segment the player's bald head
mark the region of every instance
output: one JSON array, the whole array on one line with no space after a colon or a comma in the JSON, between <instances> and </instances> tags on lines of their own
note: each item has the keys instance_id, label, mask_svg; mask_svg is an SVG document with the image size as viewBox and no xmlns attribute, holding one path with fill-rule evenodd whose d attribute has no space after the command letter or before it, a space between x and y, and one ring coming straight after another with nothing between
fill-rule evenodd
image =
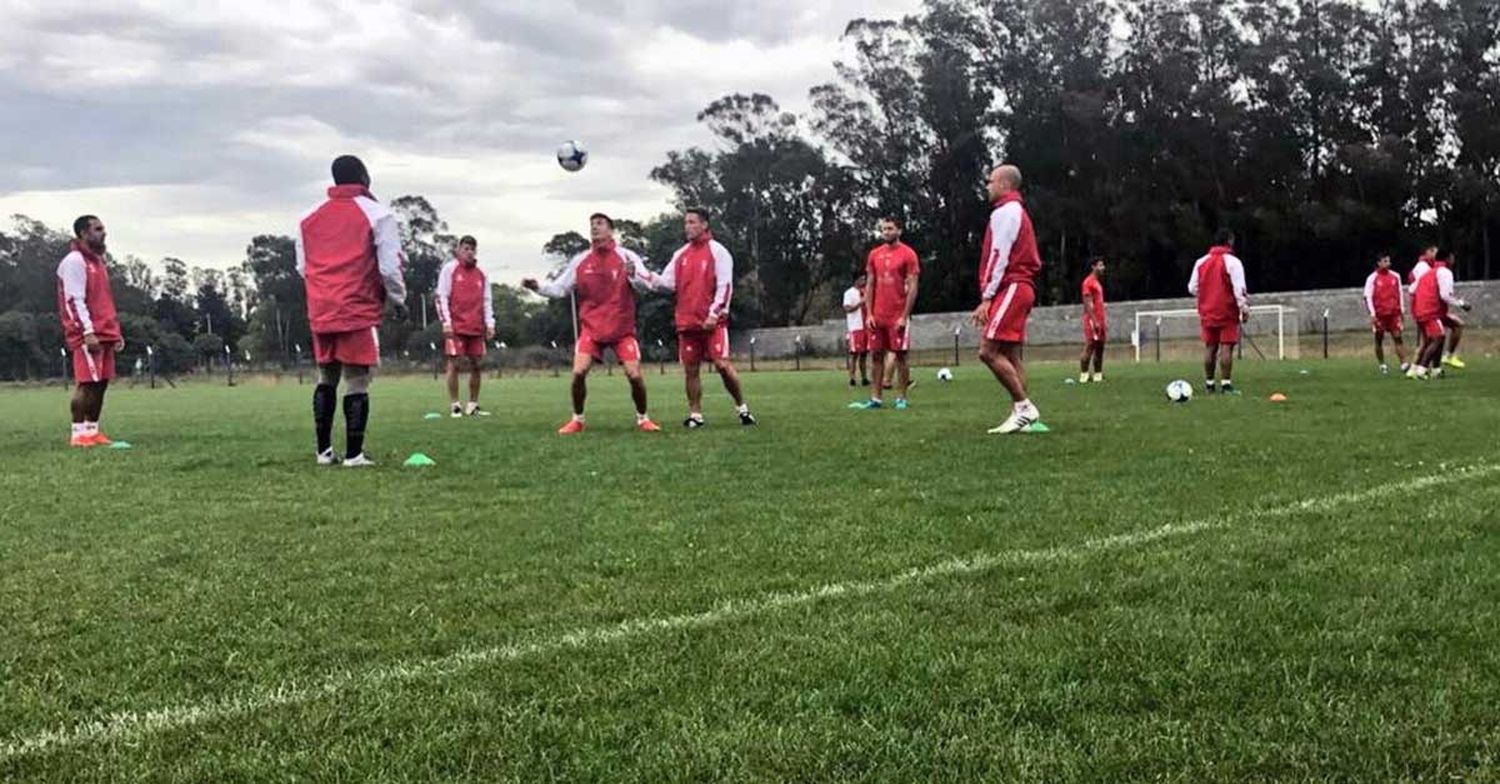
<instances>
[{"instance_id":1,"label":"player's bald head","mask_svg":"<svg viewBox=\"0 0 1500 784\"><path fill-rule=\"evenodd\" d=\"M1021 170L1016 166L1012 164L1004 164L996 168L993 173L993 176L1003 182L1011 190L1020 190L1023 180Z\"/></svg>"}]
</instances>

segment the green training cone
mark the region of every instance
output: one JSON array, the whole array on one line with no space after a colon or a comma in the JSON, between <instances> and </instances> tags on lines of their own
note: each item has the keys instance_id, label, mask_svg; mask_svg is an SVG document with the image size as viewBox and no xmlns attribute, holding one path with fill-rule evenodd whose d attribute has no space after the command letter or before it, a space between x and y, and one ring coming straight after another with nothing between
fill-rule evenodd
<instances>
[{"instance_id":1,"label":"green training cone","mask_svg":"<svg viewBox=\"0 0 1500 784\"><path fill-rule=\"evenodd\" d=\"M117 449L128 450L133 448L129 442L123 441L113 441L110 446L111 449Z\"/></svg>"},{"instance_id":2,"label":"green training cone","mask_svg":"<svg viewBox=\"0 0 1500 784\"><path fill-rule=\"evenodd\" d=\"M424 415L424 420L431 420L442 419L441 413L431 412Z\"/></svg>"},{"instance_id":3,"label":"green training cone","mask_svg":"<svg viewBox=\"0 0 1500 784\"><path fill-rule=\"evenodd\" d=\"M436 465L435 461L423 453L418 452L413 454L405 461L404 466L411 467L426 467Z\"/></svg>"},{"instance_id":4,"label":"green training cone","mask_svg":"<svg viewBox=\"0 0 1500 784\"><path fill-rule=\"evenodd\" d=\"M1022 430L1023 433L1047 433L1051 432L1050 427L1039 421L1033 423Z\"/></svg>"}]
</instances>

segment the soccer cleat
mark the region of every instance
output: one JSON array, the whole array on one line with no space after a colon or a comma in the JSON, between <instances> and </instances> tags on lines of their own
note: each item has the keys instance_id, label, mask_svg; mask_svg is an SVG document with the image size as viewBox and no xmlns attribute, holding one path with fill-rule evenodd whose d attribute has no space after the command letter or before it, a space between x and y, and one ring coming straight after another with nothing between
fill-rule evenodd
<instances>
[{"instance_id":1,"label":"soccer cleat","mask_svg":"<svg viewBox=\"0 0 1500 784\"><path fill-rule=\"evenodd\" d=\"M450 411L450 418L459 418L463 416L462 405L456 402L451 404Z\"/></svg>"},{"instance_id":2,"label":"soccer cleat","mask_svg":"<svg viewBox=\"0 0 1500 784\"><path fill-rule=\"evenodd\" d=\"M867 387L871 385L870 379L864 377L861 381L861 386Z\"/></svg>"},{"instance_id":3,"label":"soccer cleat","mask_svg":"<svg viewBox=\"0 0 1500 784\"><path fill-rule=\"evenodd\" d=\"M108 447L113 444L113 441L99 431L95 431L88 436L92 446Z\"/></svg>"},{"instance_id":4,"label":"soccer cleat","mask_svg":"<svg viewBox=\"0 0 1500 784\"><path fill-rule=\"evenodd\" d=\"M642 432L660 432L661 428L653 421L648 418L637 421L636 429Z\"/></svg>"},{"instance_id":5,"label":"soccer cleat","mask_svg":"<svg viewBox=\"0 0 1500 784\"><path fill-rule=\"evenodd\" d=\"M866 410L882 409L884 406L881 400L873 398L862 404L855 404L858 408Z\"/></svg>"},{"instance_id":6,"label":"soccer cleat","mask_svg":"<svg viewBox=\"0 0 1500 784\"><path fill-rule=\"evenodd\" d=\"M468 404L466 411L467 416L476 417L486 417L491 416L490 412L482 408L476 403L471 403Z\"/></svg>"},{"instance_id":7,"label":"soccer cleat","mask_svg":"<svg viewBox=\"0 0 1500 784\"><path fill-rule=\"evenodd\" d=\"M852 388L858 385L855 379L851 377L849 380L848 385Z\"/></svg>"},{"instance_id":8,"label":"soccer cleat","mask_svg":"<svg viewBox=\"0 0 1500 784\"><path fill-rule=\"evenodd\" d=\"M576 419L572 419L557 430L558 435L568 435L577 434L583 432L585 428L584 422Z\"/></svg>"},{"instance_id":9,"label":"soccer cleat","mask_svg":"<svg viewBox=\"0 0 1500 784\"><path fill-rule=\"evenodd\" d=\"M1090 382L1090 375L1086 373L1082 373L1079 375L1078 382L1080 384L1086 384Z\"/></svg>"},{"instance_id":10,"label":"soccer cleat","mask_svg":"<svg viewBox=\"0 0 1500 784\"><path fill-rule=\"evenodd\" d=\"M1431 379L1439 379L1444 377L1445 373L1444 369L1440 366L1430 370L1427 377Z\"/></svg>"},{"instance_id":11,"label":"soccer cleat","mask_svg":"<svg viewBox=\"0 0 1500 784\"><path fill-rule=\"evenodd\" d=\"M327 466L336 465L341 462L340 458L331 448L316 455L317 465L322 466Z\"/></svg>"},{"instance_id":12,"label":"soccer cleat","mask_svg":"<svg viewBox=\"0 0 1500 784\"><path fill-rule=\"evenodd\" d=\"M91 448L95 445L90 435L84 433L72 434L69 441L70 447L79 448Z\"/></svg>"},{"instance_id":13,"label":"soccer cleat","mask_svg":"<svg viewBox=\"0 0 1500 784\"><path fill-rule=\"evenodd\" d=\"M343 467L372 467L377 465L362 452L352 457L346 458L343 462Z\"/></svg>"},{"instance_id":14,"label":"soccer cleat","mask_svg":"<svg viewBox=\"0 0 1500 784\"><path fill-rule=\"evenodd\" d=\"M1097 373L1093 375L1091 382L1096 384L1101 383L1105 381L1104 375L1101 373Z\"/></svg>"},{"instance_id":15,"label":"soccer cleat","mask_svg":"<svg viewBox=\"0 0 1500 784\"><path fill-rule=\"evenodd\" d=\"M1221 383L1219 393L1225 395L1238 395L1240 394L1231 383L1227 382Z\"/></svg>"},{"instance_id":16,"label":"soccer cleat","mask_svg":"<svg viewBox=\"0 0 1500 784\"><path fill-rule=\"evenodd\" d=\"M1039 418L1039 412L1033 407L1028 409L1013 411L1010 417L1000 425L987 431L988 434L1010 434L1022 432L1036 422Z\"/></svg>"},{"instance_id":17,"label":"soccer cleat","mask_svg":"<svg viewBox=\"0 0 1500 784\"><path fill-rule=\"evenodd\" d=\"M757 425L757 420L749 411L739 412L739 418L742 426L753 426Z\"/></svg>"},{"instance_id":18,"label":"soccer cleat","mask_svg":"<svg viewBox=\"0 0 1500 784\"><path fill-rule=\"evenodd\" d=\"M1389 369L1386 364L1379 364L1379 372L1383 375L1389 375Z\"/></svg>"},{"instance_id":19,"label":"soccer cleat","mask_svg":"<svg viewBox=\"0 0 1500 784\"><path fill-rule=\"evenodd\" d=\"M1462 369L1466 368L1466 363L1456 355L1449 355L1443 358L1442 363L1443 364L1456 369Z\"/></svg>"},{"instance_id":20,"label":"soccer cleat","mask_svg":"<svg viewBox=\"0 0 1500 784\"><path fill-rule=\"evenodd\" d=\"M894 408L897 410L906 410L910 407L908 401L904 398L899 398L895 401Z\"/></svg>"},{"instance_id":21,"label":"soccer cleat","mask_svg":"<svg viewBox=\"0 0 1500 784\"><path fill-rule=\"evenodd\" d=\"M1211 380L1205 380L1205 394L1214 394L1217 390L1217 385L1215 381Z\"/></svg>"},{"instance_id":22,"label":"soccer cleat","mask_svg":"<svg viewBox=\"0 0 1500 784\"><path fill-rule=\"evenodd\" d=\"M698 429L706 426L706 422L702 417L696 416L688 416L683 422L683 427L690 429Z\"/></svg>"}]
</instances>

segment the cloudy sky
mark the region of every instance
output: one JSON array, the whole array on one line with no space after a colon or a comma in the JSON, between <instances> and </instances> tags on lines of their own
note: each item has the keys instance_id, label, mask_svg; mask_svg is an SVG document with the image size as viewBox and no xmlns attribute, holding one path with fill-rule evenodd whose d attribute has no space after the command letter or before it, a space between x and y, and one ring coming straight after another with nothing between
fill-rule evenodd
<instances>
[{"instance_id":1,"label":"cloudy sky","mask_svg":"<svg viewBox=\"0 0 1500 784\"><path fill-rule=\"evenodd\" d=\"M298 216L322 195L331 157L349 151L364 158L382 199L413 192L428 197L455 232L478 235L484 264L506 280L545 269L539 246L556 231L585 228L587 214L597 209L645 220L668 207L668 194L646 176L670 149L711 142L695 121L697 111L726 92L767 92L788 108L802 109L810 86L831 79L841 33L851 17L895 17L915 10L920 0L625 0L621 2L404 0L74 2L70 0L0 0L0 215L23 213L61 229L82 212L100 213L110 228L112 252L156 260L170 254L202 267L238 264L251 235L292 232ZM552 155L558 142L582 139L592 152L589 166L579 175L560 171Z\"/></svg>"}]
</instances>

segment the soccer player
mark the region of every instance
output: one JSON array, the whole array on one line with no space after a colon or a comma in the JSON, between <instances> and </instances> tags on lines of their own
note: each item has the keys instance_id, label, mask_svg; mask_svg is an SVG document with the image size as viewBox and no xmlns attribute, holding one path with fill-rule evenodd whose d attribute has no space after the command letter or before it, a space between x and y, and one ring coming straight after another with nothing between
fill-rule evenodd
<instances>
[{"instance_id":1,"label":"soccer player","mask_svg":"<svg viewBox=\"0 0 1500 784\"><path fill-rule=\"evenodd\" d=\"M644 268L639 256L615 243L613 219L602 213L590 215L591 247L575 256L555 279L541 283L531 278L523 279L522 287L551 298L560 298L576 291L581 326L572 366L571 394L573 415L557 432L563 435L580 434L585 428L585 405L587 394L587 377L594 362L603 360L606 348L613 350L627 376L636 410L636 428L644 432L657 432L661 428L647 415L647 392L640 366L641 353L636 334L636 304L632 286L644 286L646 282L637 275Z\"/></svg>"},{"instance_id":2,"label":"soccer player","mask_svg":"<svg viewBox=\"0 0 1500 784\"><path fill-rule=\"evenodd\" d=\"M392 304L396 318L404 320L406 289L403 277L400 231L395 213L377 201L369 190L370 176L360 158L346 154L332 161L333 186L327 190L327 200L304 215L300 223L295 242L297 271L304 278L314 357L320 374L313 401L318 466L341 462L330 443L340 380L347 382L342 404L346 428L346 447L342 463L349 468L375 465L364 453L364 439L370 412L369 388L374 368L379 365L379 328L386 303Z\"/></svg>"},{"instance_id":3,"label":"soccer player","mask_svg":"<svg viewBox=\"0 0 1500 784\"><path fill-rule=\"evenodd\" d=\"M892 354L899 374L896 409L903 410L908 407L907 394L910 384L908 357L910 346L909 322L918 292L920 262L914 250L901 241L902 225L895 217L885 217L877 225L883 241L868 254L866 269L867 280L865 299L869 308L866 324L876 386L870 398L863 407L867 409L882 409L886 356Z\"/></svg>"},{"instance_id":4,"label":"soccer player","mask_svg":"<svg viewBox=\"0 0 1500 784\"><path fill-rule=\"evenodd\" d=\"M1454 294L1454 279L1451 271L1452 253L1448 249L1437 250L1429 271L1416 278L1412 307L1413 316L1419 327L1423 340L1418 356L1409 375L1422 380L1440 376L1446 335L1445 325L1451 309L1469 310L1470 305Z\"/></svg>"},{"instance_id":5,"label":"soccer player","mask_svg":"<svg viewBox=\"0 0 1500 784\"><path fill-rule=\"evenodd\" d=\"M1214 244L1206 255L1195 263L1188 286L1189 293L1196 297L1200 323L1200 332L1205 348L1204 366L1206 391L1211 394L1215 391L1215 365L1219 368L1218 390L1226 394L1235 394L1232 379L1234 349L1240 338L1240 325L1249 318L1249 304L1243 263L1233 254L1234 233L1222 228L1216 233Z\"/></svg>"},{"instance_id":6,"label":"soccer player","mask_svg":"<svg viewBox=\"0 0 1500 784\"><path fill-rule=\"evenodd\" d=\"M1018 167L1007 164L994 168L986 184L987 194L993 206L984 238L979 277L981 301L971 315L971 320L981 331L980 358L1013 399L1012 413L1000 425L989 430L989 434L1010 434L1024 431L1039 420L1039 410L1029 399L1026 388L1027 380L1022 354L1028 319L1035 302L1035 278L1042 265L1031 219L1024 207L1021 191L1022 175Z\"/></svg>"},{"instance_id":7,"label":"soccer player","mask_svg":"<svg viewBox=\"0 0 1500 784\"><path fill-rule=\"evenodd\" d=\"M864 291L868 282L868 273L861 272L854 281L852 286L844 292L842 306L846 316L849 386L856 387L856 364L859 372L860 385L869 387L870 383L867 371L867 362L869 350L866 326L866 304L864 298Z\"/></svg>"},{"instance_id":8,"label":"soccer player","mask_svg":"<svg viewBox=\"0 0 1500 784\"><path fill-rule=\"evenodd\" d=\"M1083 315L1084 348L1080 360L1080 372L1079 383L1087 383L1091 380L1096 383L1105 381L1102 370L1107 334L1107 320L1104 291L1101 280L1106 268L1105 258L1097 257L1092 262L1090 274L1084 279L1081 288Z\"/></svg>"},{"instance_id":9,"label":"soccer player","mask_svg":"<svg viewBox=\"0 0 1500 784\"><path fill-rule=\"evenodd\" d=\"M1391 270L1391 256L1383 253L1377 261L1377 268L1368 276L1364 286L1364 297L1371 320L1377 360L1381 374L1389 373L1384 351L1384 338L1388 333L1399 358L1401 371L1408 371L1408 365L1402 337L1403 320L1405 308L1400 275Z\"/></svg>"},{"instance_id":10,"label":"soccer player","mask_svg":"<svg viewBox=\"0 0 1500 784\"><path fill-rule=\"evenodd\" d=\"M646 270L636 258L630 262L629 276L643 280L652 289L676 292L674 316L680 359L683 367L689 413L683 424L690 429L703 428L701 364L705 359L712 362L734 403L742 426L752 426L757 423L745 401L739 376L729 357L728 319L733 285L733 258L727 249L713 238L706 209L694 206L684 212L684 232L687 242L677 252L659 275Z\"/></svg>"},{"instance_id":11,"label":"soccer player","mask_svg":"<svg viewBox=\"0 0 1500 784\"><path fill-rule=\"evenodd\" d=\"M490 415L479 406L483 361L486 351L486 342L494 339L494 317L491 289L484 271L477 265L477 239L466 235L460 239L452 259L443 266L439 274L435 299L444 334L444 354L447 359L447 387L450 399L450 413L451 417ZM469 401L466 409L461 407L459 397L459 375L461 368L469 372Z\"/></svg>"},{"instance_id":12,"label":"soccer player","mask_svg":"<svg viewBox=\"0 0 1500 784\"><path fill-rule=\"evenodd\" d=\"M69 444L74 447L109 446L112 442L99 429L105 395L110 381L115 375L116 356L124 344L104 256L106 252L106 228L97 216L85 215L76 219L73 225L75 237L56 271L58 306L65 342L72 356L72 365L76 385L70 403L72 426Z\"/></svg>"}]
</instances>

